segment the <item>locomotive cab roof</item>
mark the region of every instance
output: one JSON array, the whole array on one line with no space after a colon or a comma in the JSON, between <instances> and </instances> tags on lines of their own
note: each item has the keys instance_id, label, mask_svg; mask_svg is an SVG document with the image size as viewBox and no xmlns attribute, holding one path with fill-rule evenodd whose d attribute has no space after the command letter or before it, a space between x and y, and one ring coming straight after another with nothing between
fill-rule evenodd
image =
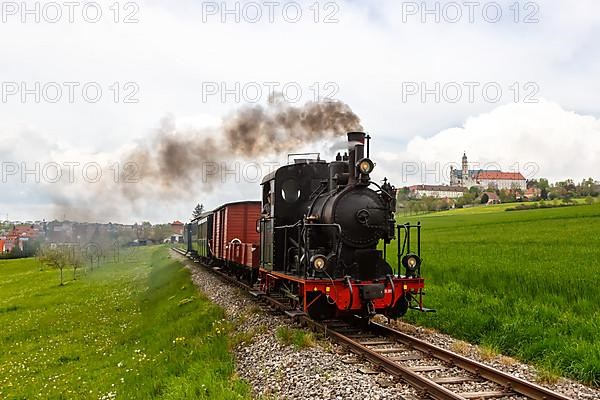
<instances>
[{"instance_id":1,"label":"locomotive cab roof","mask_svg":"<svg viewBox=\"0 0 600 400\"><path fill-rule=\"evenodd\" d=\"M275 179L287 170L292 169L296 169L300 166L312 165L317 164L323 165L327 165L327 162L325 160L317 159L295 159L294 162L280 167L266 175L264 177L261 182L261 185L265 185L264 184Z\"/></svg>"},{"instance_id":2,"label":"locomotive cab roof","mask_svg":"<svg viewBox=\"0 0 600 400\"><path fill-rule=\"evenodd\" d=\"M274 179L275 179L275 175L277 171L276 169L268 174L262 179L261 184L262 185Z\"/></svg>"}]
</instances>

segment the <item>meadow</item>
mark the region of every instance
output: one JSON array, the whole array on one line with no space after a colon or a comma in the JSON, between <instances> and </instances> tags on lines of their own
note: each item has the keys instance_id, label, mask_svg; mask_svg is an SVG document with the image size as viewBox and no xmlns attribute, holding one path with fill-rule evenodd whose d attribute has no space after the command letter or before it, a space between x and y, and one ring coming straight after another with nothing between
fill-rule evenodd
<instances>
[{"instance_id":1,"label":"meadow","mask_svg":"<svg viewBox=\"0 0 600 400\"><path fill-rule=\"evenodd\" d=\"M80 271L76 280L72 280L72 271L65 270L66 286L59 286L59 273L55 270L41 270L36 259L0 260L0 398L5 399L180 399L184 398L213 399L233 399L250 398L250 389L237 378L229 351L230 344L222 309L212 304L196 290L190 279L189 272L179 263L167 257L168 248L162 247L140 248L136 254L118 262L109 262L93 270Z\"/></svg>"},{"instance_id":2,"label":"meadow","mask_svg":"<svg viewBox=\"0 0 600 400\"><path fill-rule=\"evenodd\" d=\"M399 222L422 222L422 272L426 280L426 307L437 309L436 313L409 312L406 319L411 322L430 327L487 348L535 364L546 374L567 376L595 386L600 386L600 203L559 208L505 212L506 205L488 206L453 210L414 217L399 216ZM388 259L396 263L396 242L388 246Z\"/></svg>"}]
</instances>

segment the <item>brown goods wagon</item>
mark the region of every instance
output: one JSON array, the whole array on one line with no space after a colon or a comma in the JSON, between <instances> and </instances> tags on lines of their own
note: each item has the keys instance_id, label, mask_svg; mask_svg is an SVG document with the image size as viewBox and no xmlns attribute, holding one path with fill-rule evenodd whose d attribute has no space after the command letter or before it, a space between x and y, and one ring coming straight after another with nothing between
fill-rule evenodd
<instances>
[{"instance_id":1,"label":"brown goods wagon","mask_svg":"<svg viewBox=\"0 0 600 400\"><path fill-rule=\"evenodd\" d=\"M259 261L259 251L258 249L260 241L259 234L256 230L256 221L260 218L261 206L260 201L245 201L225 204L215 210L213 220L213 244L214 256L219 259L231 261L241 265L245 265L251 267L258 267Z\"/></svg>"}]
</instances>

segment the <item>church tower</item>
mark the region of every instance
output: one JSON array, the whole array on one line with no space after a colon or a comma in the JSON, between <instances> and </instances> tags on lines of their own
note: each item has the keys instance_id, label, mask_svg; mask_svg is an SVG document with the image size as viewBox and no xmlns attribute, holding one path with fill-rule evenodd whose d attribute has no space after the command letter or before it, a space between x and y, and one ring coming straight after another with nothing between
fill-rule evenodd
<instances>
[{"instance_id":1,"label":"church tower","mask_svg":"<svg viewBox=\"0 0 600 400\"><path fill-rule=\"evenodd\" d=\"M469 178L468 173L468 163L467 159L466 152L463 153L462 162L462 174L463 182L467 180Z\"/></svg>"}]
</instances>

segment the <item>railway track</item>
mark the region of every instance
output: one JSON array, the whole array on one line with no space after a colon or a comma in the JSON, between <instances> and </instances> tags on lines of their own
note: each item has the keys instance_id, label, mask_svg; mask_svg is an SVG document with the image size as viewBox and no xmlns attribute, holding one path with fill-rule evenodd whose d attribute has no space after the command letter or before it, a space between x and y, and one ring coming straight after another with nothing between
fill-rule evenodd
<instances>
[{"instance_id":1,"label":"railway track","mask_svg":"<svg viewBox=\"0 0 600 400\"><path fill-rule=\"evenodd\" d=\"M374 322L332 320L333 321L314 321L304 314L291 309L288 301L285 297L277 295L267 295L216 268L211 268L213 272L220 276L225 280L247 291L253 296L294 319L303 325L322 333L378 367L416 388L422 398L430 398L438 400L499 399L570 400L570 398L528 381L516 377L494 368L401 332L387 326ZM185 257L185 252L179 249L172 249Z\"/></svg>"},{"instance_id":2,"label":"railway track","mask_svg":"<svg viewBox=\"0 0 600 400\"><path fill-rule=\"evenodd\" d=\"M437 399L453 399L457 400L472 399L511 398L544 400L568 400L569 398L531 382L518 378L494 368L380 324L371 321L366 327L350 323L337 321L322 323L311 321L311 324L321 325L321 329L326 331L328 336L347 346L354 352L362 356L391 374L397 376L413 386L425 397ZM478 386L480 390L472 390Z\"/></svg>"}]
</instances>

